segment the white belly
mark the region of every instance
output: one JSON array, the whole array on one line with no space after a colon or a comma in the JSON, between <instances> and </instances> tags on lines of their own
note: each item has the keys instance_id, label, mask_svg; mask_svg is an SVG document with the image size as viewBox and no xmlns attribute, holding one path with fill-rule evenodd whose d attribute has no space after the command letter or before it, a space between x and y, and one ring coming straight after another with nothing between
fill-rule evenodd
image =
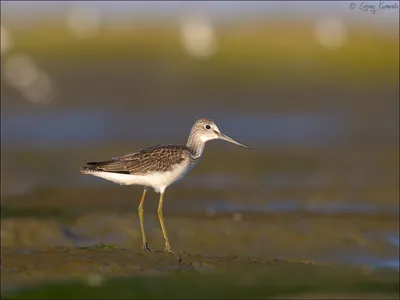
<instances>
[{"instance_id":1,"label":"white belly","mask_svg":"<svg viewBox=\"0 0 400 300\"><path fill-rule=\"evenodd\" d=\"M84 172L87 174L102 178L113 182L118 184L125 185L139 185L143 186L152 187L157 192L163 192L168 186L177 181L186 175L191 168L190 163L183 163L185 164L176 165L171 171L165 172L155 172L144 175L137 175L114 173L110 172L92 171Z\"/></svg>"}]
</instances>

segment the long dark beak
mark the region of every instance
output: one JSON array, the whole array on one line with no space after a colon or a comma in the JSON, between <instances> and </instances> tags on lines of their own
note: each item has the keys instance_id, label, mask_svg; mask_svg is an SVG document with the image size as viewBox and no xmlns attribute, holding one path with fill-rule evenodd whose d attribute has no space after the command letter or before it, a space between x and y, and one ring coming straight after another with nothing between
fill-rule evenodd
<instances>
[{"instance_id":1,"label":"long dark beak","mask_svg":"<svg viewBox=\"0 0 400 300\"><path fill-rule=\"evenodd\" d=\"M237 145L245 148L249 148L250 150L250 147L237 141L236 141L233 139L219 132L216 132L216 133L218 136L218 138L226 141Z\"/></svg>"}]
</instances>

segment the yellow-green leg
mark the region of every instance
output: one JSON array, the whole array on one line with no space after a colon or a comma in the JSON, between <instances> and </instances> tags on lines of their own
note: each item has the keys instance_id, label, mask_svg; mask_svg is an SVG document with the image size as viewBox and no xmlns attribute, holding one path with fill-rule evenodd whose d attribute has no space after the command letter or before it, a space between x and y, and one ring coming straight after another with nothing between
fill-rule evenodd
<instances>
[{"instance_id":1,"label":"yellow-green leg","mask_svg":"<svg viewBox=\"0 0 400 300\"><path fill-rule=\"evenodd\" d=\"M141 229L142 234L143 246L143 250L150 251L152 250L148 247L148 244L145 231L144 228L144 223L143 214L144 212L143 205L147 191L146 187L143 191L143 192L140 203L138 209L139 216Z\"/></svg>"},{"instance_id":2,"label":"yellow-green leg","mask_svg":"<svg viewBox=\"0 0 400 300\"><path fill-rule=\"evenodd\" d=\"M160 198L158 208L158 216L161 226L163 235L165 242L165 250L163 251L167 252L174 253L172 252L167 233L164 222L162 209L163 203L163 198L164 192L160 193Z\"/></svg>"}]
</instances>

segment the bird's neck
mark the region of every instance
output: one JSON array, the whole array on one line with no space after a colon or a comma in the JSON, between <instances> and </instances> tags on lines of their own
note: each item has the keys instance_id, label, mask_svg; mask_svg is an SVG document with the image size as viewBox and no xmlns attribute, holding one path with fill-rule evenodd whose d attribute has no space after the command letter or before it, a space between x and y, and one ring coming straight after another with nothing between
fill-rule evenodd
<instances>
[{"instance_id":1,"label":"bird's neck","mask_svg":"<svg viewBox=\"0 0 400 300\"><path fill-rule=\"evenodd\" d=\"M191 133L189 137L186 145L189 149L192 155L192 156L193 159L197 159L201 157L203 153L205 145L205 142L197 136L196 136L195 132L194 134Z\"/></svg>"}]
</instances>

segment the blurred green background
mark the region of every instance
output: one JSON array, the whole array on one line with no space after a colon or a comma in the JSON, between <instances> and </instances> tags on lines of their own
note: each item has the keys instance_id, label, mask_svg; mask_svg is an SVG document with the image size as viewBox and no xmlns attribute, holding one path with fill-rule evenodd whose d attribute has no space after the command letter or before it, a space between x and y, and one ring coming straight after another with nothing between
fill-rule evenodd
<instances>
[{"instance_id":1,"label":"blurred green background","mask_svg":"<svg viewBox=\"0 0 400 300\"><path fill-rule=\"evenodd\" d=\"M139 250L141 241L136 211L140 195L140 187L120 187L97 178L79 174L79 168L87 161L107 159L160 143L184 143L194 121L201 117L213 119L224 133L253 147L250 152L222 142L212 142L207 146L204 159L184 180L167 190L164 215L176 249L214 255L249 255L309 259L321 262L398 267L399 219L399 29L398 6L373 13L359 2L277 2L94 2L1 2L1 151L2 247L65 247L88 246L102 242ZM162 247L161 233L155 215L158 196L150 195L145 210L152 244Z\"/></svg>"}]
</instances>

